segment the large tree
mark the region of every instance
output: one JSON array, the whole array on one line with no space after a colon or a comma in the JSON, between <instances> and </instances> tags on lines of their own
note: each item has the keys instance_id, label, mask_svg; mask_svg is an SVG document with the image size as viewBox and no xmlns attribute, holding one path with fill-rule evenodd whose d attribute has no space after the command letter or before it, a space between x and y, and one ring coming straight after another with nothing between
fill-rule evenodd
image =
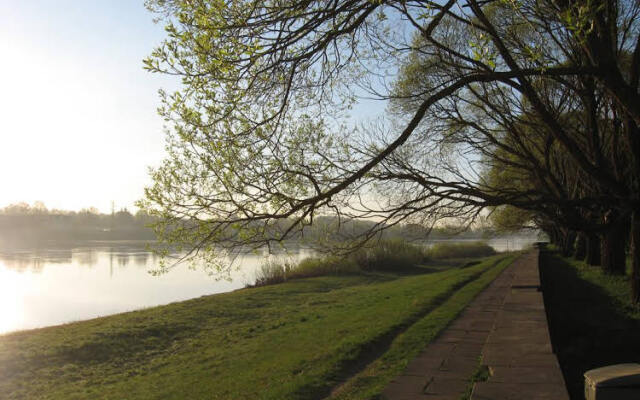
<instances>
[{"instance_id":1,"label":"large tree","mask_svg":"<svg viewBox=\"0 0 640 400\"><path fill-rule=\"evenodd\" d=\"M640 98L638 87L640 71L639 10L636 1L513 1L509 0L389 1L238 0L224 1L148 0L148 7L166 22L168 37L145 62L150 71L180 75L184 87L176 93L163 95L162 114L170 124L167 161L153 172L154 185L147 189L142 208L163 218L158 230L162 239L214 254L217 249L282 241L318 216L331 212L351 218L373 218L386 224L416 218L432 221L444 217L473 215L486 206L510 205L560 216L570 224L586 212L609 208L620 214L632 214L634 240L640 235L639 194L640 160ZM363 96L390 101L389 119L355 129L344 124L344 114ZM521 190L527 185L490 185L484 172L493 162L528 172L519 179L535 179L535 190ZM574 190L562 176L591 182L588 189ZM635 288L640 289L640 252L634 254Z\"/></svg>"}]
</instances>

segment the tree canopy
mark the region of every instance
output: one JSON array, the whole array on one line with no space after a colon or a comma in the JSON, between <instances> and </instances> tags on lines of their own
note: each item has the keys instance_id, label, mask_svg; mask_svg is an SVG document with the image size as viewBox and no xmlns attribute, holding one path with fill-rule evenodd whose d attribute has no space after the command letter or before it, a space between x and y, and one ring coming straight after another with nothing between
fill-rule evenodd
<instances>
[{"instance_id":1,"label":"tree canopy","mask_svg":"<svg viewBox=\"0 0 640 400\"><path fill-rule=\"evenodd\" d=\"M320 216L334 214L349 220L359 218L380 221L361 238L365 240L382 228L402 222L431 224L442 218L471 218L485 208L516 207L553 236L562 231L566 242L578 232L613 241L612 233L624 231L624 221L633 221L632 237L639 236L640 124L640 81L639 3L635 1L504 0L392 1L245 0L225 1L148 0L147 5L166 26L167 38L144 62L147 70L181 76L183 86L177 93L162 93L161 113L168 123L168 159L152 173L154 184L147 189L141 208L162 219L156 229L162 239L207 253L280 242ZM388 102L386 118L354 127L345 119L350 107L365 97ZM640 289L640 256L636 250L634 276Z\"/></svg>"}]
</instances>

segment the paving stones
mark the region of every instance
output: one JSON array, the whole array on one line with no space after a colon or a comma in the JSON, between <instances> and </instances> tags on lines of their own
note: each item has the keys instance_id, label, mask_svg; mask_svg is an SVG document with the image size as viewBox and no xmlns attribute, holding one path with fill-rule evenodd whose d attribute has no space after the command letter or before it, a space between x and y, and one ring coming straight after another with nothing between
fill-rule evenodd
<instances>
[{"instance_id":1,"label":"paving stones","mask_svg":"<svg viewBox=\"0 0 640 400\"><path fill-rule=\"evenodd\" d=\"M415 359L408 366L404 373L392 381L383 392L383 398L389 400L458 400L468 387L471 377L478 367L480 358L490 371L490 378L485 382L478 382L473 387L472 400L547 399L568 400L568 396L556 357L552 351L538 273L538 251L535 250L519 258L470 303L468 307Z\"/></svg>"},{"instance_id":2,"label":"paving stones","mask_svg":"<svg viewBox=\"0 0 640 400\"><path fill-rule=\"evenodd\" d=\"M497 314L494 326L483 348L483 364L488 366L491 376L487 382L479 382L474 385L471 399L476 400L507 400L511 399L552 400L569 400L568 394L557 359L552 349L542 294L539 289L538 251L533 251L524 256L515 273L511 289L505 298L502 308Z\"/></svg>"},{"instance_id":3,"label":"paving stones","mask_svg":"<svg viewBox=\"0 0 640 400\"><path fill-rule=\"evenodd\" d=\"M390 383L383 393L383 398L390 400L458 400L467 389L472 375L478 367L480 355L500 309L510 289L514 274L513 265L508 268L468 305L458 318L449 325L417 358L410 362L405 372Z\"/></svg>"},{"instance_id":4,"label":"paving stones","mask_svg":"<svg viewBox=\"0 0 640 400\"><path fill-rule=\"evenodd\" d=\"M471 399L474 400L538 400L559 399L557 400L569 399L564 388L564 395L559 388L559 384L551 383L542 383L538 382L534 383L502 383L489 381L477 383L474 389Z\"/></svg>"}]
</instances>

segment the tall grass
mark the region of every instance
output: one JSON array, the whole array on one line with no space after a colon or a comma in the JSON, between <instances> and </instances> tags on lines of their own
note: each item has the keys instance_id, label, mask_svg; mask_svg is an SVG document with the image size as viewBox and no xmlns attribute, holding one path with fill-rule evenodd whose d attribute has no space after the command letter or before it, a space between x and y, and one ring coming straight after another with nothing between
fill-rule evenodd
<instances>
[{"instance_id":1,"label":"tall grass","mask_svg":"<svg viewBox=\"0 0 640 400\"><path fill-rule=\"evenodd\" d=\"M357 273L362 270L352 258L343 258L332 256L326 257L309 257L302 260L297 263L289 259L269 259L264 262L256 272L256 278L255 283L251 286L262 286L275 284L284 282L288 280L330 275L335 275Z\"/></svg>"},{"instance_id":2,"label":"tall grass","mask_svg":"<svg viewBox=\"0 0 640 400\"><path fill-rule=\"evenodd\" d=\"M355 273L361 271L359 266L352 258L344 258L333 256L329 256L321 258L315 257L306 258L300 261L290 273L288 278L293 279L329 275L335 275Z\"/></svg>"},{"instance_id":3,"label":"tall grass","mask_svg":"<svg viewBox=\"0 0 640 400\"><path fill-rule=\"evenodd\" d=\"M450 259L455 258L462 258L485 257L496 254L495 250L484 242L478 241L474 242L464 242L452 243L444 242L438 243L427 250L427 257L434 260Z\"/></svg>"},{"instance_id":4,"label":"tall grass","mask_svg":"<svg viewBox=\"0 0 640 400\"><path fill-rule=\"evenodd\" d=\"M368 271L379 270L397 270L412 267L425 262L427 259L425 252L422 248L402 240L394 239L377 242L373 245L361 248L351 256L362 270Z\"/></svg>"},{"instance_id":5,"label":"tall grass","mask_svg":"<svg viewBox=\"0 0 640 400\"><path fill-rule=\"evenodd\" d=\"M296 266L291 260L283 259L268 259L261 264L259 269L256 270L256 278L253 286L262 286L275 284L285 282L291 272Z\"/></svg>"},{"instance_id":6,"label":"tall grass","mask_svg":"<svg viewBox=\"0 0 640 400\"><path fill-rule=\"evenodd\" d=\"M425 253L422 248L400 240L384 240L362 248L352 254L341 257L333 256L305 258L296 264L291 259L270 259L265 261L257 271L254 286L261 286L285 282L286 280L330 275L351 274L366 271L398 270L413 267L426 261Z\"/></svg>"},{"instance_id":7,"label":"tall grass","mask_svg":"<svg viewBox=\"0 0 640 400\"><path fill-rule=\"evenodd\" d=\"M415 267L430 260L440 260L452 258L473 258L490 256L496 253L494 249L482 242L450 243L438 243L428 250L399 239L390 239L377 242L361 248L349 255L341 257L333 256L306 258L297 263L289 259L270 259L264 262L256 273L256 280L253 286L262 286L280 283L288 280L330 275L351 274L367 271L400 271Z\"/></svg>"}]
</instances>

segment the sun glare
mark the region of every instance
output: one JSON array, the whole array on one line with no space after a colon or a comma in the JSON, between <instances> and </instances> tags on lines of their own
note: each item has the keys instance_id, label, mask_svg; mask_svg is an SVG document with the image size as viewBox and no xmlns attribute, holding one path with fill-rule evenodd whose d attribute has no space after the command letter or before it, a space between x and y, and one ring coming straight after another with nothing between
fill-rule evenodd
<instances>
[{"instance_id":1,"label":"sun glare","mask_svg":"<svg viewBox=\"0 0 640 400\"><path fill-rule=\"evenodd\" d=\"M15 330L21 324L23 317L23 306L20 301L21 297L17 294L20 282L18 273L10 270L0 261L0 334L8 331Z\"/></svg>"}]
</instances>

